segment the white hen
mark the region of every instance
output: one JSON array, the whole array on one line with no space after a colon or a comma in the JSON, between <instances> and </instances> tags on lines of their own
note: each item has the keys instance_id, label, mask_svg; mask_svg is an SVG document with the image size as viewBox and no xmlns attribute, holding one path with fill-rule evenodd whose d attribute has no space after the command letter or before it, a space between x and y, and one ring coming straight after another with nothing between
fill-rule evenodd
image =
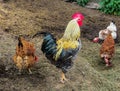
<instances>
[{"instance_id":1,"label":"white hen","mask_svg":"<svg viewBox=\"0 0 120 91\"><path fill-rule=\"evenodd\" d=\"M115 23L112 21L111 23L110 21L110 24L107 28L110 32L111 30L111 34L114 40L115 39L117 38L117 32L116 34L117 30Z\"/></svg>"},{"instance_id":2,"label":"white hen","mask_svg":"<svg viewBox=\"0 0 120 91\"><path fill-rule=\"evenodd\" d=\"M94 38L93 41L94 42L98 42L100 40L104 40L111 31L111 34L114 40L115 39L117 38L117 32L116 34L117 29L115 23L112 21L111 21L109 26L105 29L104 30L100 30L99 35L99 36Z\"/></svg>"}]
</instances>

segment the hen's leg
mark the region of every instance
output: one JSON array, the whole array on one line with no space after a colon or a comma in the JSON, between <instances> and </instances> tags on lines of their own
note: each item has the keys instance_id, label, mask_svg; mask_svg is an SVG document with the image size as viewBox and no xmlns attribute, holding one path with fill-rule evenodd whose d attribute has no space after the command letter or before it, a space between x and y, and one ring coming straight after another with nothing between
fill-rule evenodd
<instances>
[{"instance_id":1,"label":"hen's leg","mask_svg":"<svg viewBox=\"0 0 120 91\"><path fill-rule=\"evenodd\" d=\"M32 74L32 72L30 68L29 67L29 62L28 64L29 60L28 56L25 56L24 59L24 64L27 69L28 67L29 74Z\"/></svg>"},{"instance_id":2,"label":"hen's leg","mask_svg":"<svg viewBox=\"0 0 120 91\"><path fill-rule=\"evenodd\" d=\"M22 73L22 69L19 69L18 75L21 75Z\"/></svg>"},{"instance_id":3,"label":"hen's leg","mask_svg":"<svg viewBox=\"0 0 120 91\"><path fill-rule=\"evenodd\" d=\"M32 74L32 72L30 68L28 68L29 74Z\"/></svg>"},{"instance_id":4,"label":"hen's leg","mask_svg":"<svg viewBox=\"0 0 120 91\"><path fill-rule=\"evenodd\" d=\"M63 84L66 80L67 82L67 80L64 73L62 71L61 77L61 81Z\"/></svg>"},{"instance_id":5,"label":"hen's leg","mask_svg":"<svg viewBox=\"0 0 120 91\"><path fill-rule=\"evenodd\" d=\"M105 57L104 59L106 64L106 66L111 66L111 63L109 59Z\"/></svg>"}]
</instances>

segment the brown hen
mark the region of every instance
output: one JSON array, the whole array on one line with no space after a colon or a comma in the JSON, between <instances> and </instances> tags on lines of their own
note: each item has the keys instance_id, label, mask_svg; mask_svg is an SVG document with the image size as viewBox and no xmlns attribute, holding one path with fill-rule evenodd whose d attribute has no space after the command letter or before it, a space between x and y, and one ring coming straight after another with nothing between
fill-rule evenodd
<instances>
[{"instance_id":1,"label":"brown hen","mask_svg":"<svg viewBox=\"0 0 120 91\"><path fill-rule=\"evenodd\" d=\"M28 69L29 73L31 74L32 73L30 69L35 63L37 59L37 57L35 55L35 49L33 43L31 43L25 40L24 38L20 37L18 39L18 44L16 48L16 52L14 56L13 55L13 60L17 67L18 67L20 74L23 68L24 69Z\"/></svg>"},{"instance_id":2,"label":"brown hen","mask_svg":"<svg viewBox=\"0 0 120 91\"><path fill-rule=\"evenodd\" d=\"M101 48L100 49L100 56L103 60L104 58L104 60L106 64L106 66L111 66L112 64L111 63L111 59L113 56L115 52L115 43L113 38L110 32L109 34L102 44Z\"/></svg>"}]
</instances>

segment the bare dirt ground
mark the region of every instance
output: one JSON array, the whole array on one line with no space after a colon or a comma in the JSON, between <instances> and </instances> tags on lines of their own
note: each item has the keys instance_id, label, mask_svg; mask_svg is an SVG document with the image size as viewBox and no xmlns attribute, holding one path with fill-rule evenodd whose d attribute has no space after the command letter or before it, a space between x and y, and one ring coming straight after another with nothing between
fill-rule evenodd
<instances>
[{"instance_id":1,"label":"bare dirt ground","mask_svg":"<svg viewBox=\"0 0 120 91\"><path fill-rule=\"evenodd\" d=\"M66 0L4 0L5 2L1 0L0 3L0 91L120 91L120 76L119 78L120 72L120 61L119 63L120 55L120 49L119 45L120 39L119 40L120 32L120 22L119 24L120 19L119 16L107 15L96 10L85 8L79 6L75 3L68 3L64 1ZM53 33L56 38L60 38L64 32L65 28L67 24L71 19L71 15L75 12L79 12L78 11L82 13L85 17L85 19L82 27L81 28L81 38L83 46L82 50L78 56L74 66L67 74L69 81L62 85L59 81L60 71L53 66L54 65L49 64L47 60L42 53L40 49L41 44L42 40L42 37L38 37L33 39L31 38L36 32L41 31L48 31L52 33ZM115 20L118 30L118 37L116 40L116 52L113 63L115 66L109 69L105 68L103 64L100 64L99 54L99 50L100 44L95 44L91 41L94 37L98 35L98 31L102 29L106 28L111 20ZM24 36L27 40L28 40L32 41L35 45L36 49L36 54L38 55L39 59L39 60L32 69L33 73L31 76L26 70L22 75L18 75L18 70L14 64L12 60L12 56L14 55L15 51L15 47L17 43L17 37L20 35Z\"/></svg>"}]
</instances>

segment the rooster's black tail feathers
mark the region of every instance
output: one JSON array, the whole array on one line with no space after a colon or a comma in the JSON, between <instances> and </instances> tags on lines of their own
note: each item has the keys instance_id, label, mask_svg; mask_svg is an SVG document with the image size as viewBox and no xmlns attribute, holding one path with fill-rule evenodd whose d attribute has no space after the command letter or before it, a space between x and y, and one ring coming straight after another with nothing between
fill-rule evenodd
<instances>
[{"instance_id":1,"label":"rooster's black tail feathers","mask_svg":"<svg viewBox=\"0 0 120 91\"><path fill-rule=\"evenodd\" d=\"M38 33L34 34L32 38L36 37L37 36L44 35L45 36L51 34L48 32L36 32Z\"/></svg>"},{"instance_id":2,"label":"rooster's black tail feathers","mask_svg":"<svg viewBox=\"0 0 120 91\"><path fill-rule=\"evenodd\" d=\"M33 35L32 39L33 38L37 36L43 35L44 37L43 38L43 42L41 48L42 52L46 55L48 55L52 57L54 56L52 55L55 55L57 51L57 47L56 40L52 34L48 32L38 32L34 35Z\"/></svg>"}]
</instances>

